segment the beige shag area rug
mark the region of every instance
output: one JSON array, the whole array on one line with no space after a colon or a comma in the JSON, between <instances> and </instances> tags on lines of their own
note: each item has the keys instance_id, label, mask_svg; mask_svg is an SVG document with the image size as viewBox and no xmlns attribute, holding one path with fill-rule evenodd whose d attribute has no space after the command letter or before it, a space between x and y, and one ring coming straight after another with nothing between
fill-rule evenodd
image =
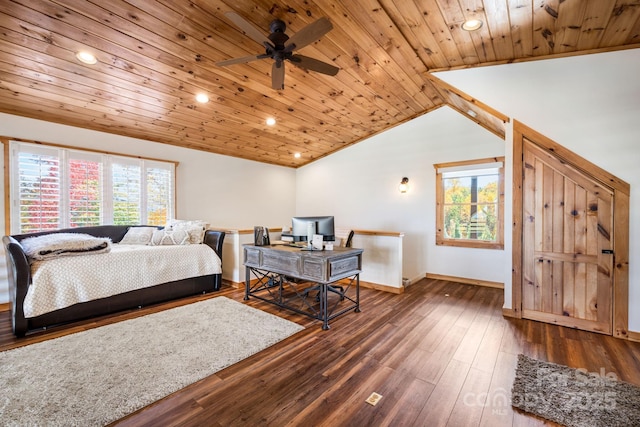
<instances>
[{"instance_id":1,"label":"beige shag area rug","mask_svg":"<svg viewBox=\"0 0 640 427\"><path fill-rule=\"evenodd\" d=\"M101 426L119 419L172 393L252 355L304 329L299 325L224 297L218 297L203 301L0 353L0 426Z\"/></svg>"},{"instance_id":2,"label":"beige shag area rug","mask_svg":"<svg viewBox=\"0 0 640 427\"><path fill-rule=\"evenodd\" d=\"M518 363L512 391L512 406L569 427L623 427L640 426L640 387L617 380L616 376L602 368L600 372L589 372L583 369L576 369L561 365L536 360L521 354L518 358Z\"/></svg>"}]
</instances>

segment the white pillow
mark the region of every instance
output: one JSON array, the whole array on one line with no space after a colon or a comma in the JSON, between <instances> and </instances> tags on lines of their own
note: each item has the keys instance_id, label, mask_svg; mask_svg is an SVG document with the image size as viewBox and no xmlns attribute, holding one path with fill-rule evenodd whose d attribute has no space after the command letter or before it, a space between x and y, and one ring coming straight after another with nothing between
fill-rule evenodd
<instances>
[{"instance_id":1,"label":"white pillow","mask_svg":"<svg viewBox=\"0 0 640 427\"><path fill-rule=\"evenodd\" d=\"M175 219L171 220L166 224L165 229L172 230L185 230L189 233L190 239L191 244L199 244L203 243L206 228L208 227L208 223L202 220L179 220Z\"/></svg>"},{"instance_id":2,"label":"white pillow","mask_svg":"<svg viewBox=\"0 0 640 427\"><path fill-rule=\"evenodd\" d=\"M209 224L206 221L202 220L186 220L172 219L167 222L165 226L165 229L172 229L176 226L178 225L187 226L199 226L205 229L208 228Z\"/></svg>"},{"instance_id":3,"label":"white pillow","mask_svg":"<svg viewBox=\"0 0 640 427\"><path fill-rule=\"evenodd\" d=\"M138 245L148 245L151 241L153 234L158 229L155 227L130 227L129 229L119 244Z\"/></svg>"},{"instance_id":4,"label":"white pillow","mask_svg":"<svg viewBox=\"0 0 640 427\"><path fill-rule=\"evenodd\" d=\"M176 231L177 230L182 230L186 231L189 235L189 239L191 244L199 244L203 243L205 232L204 227L196 225L191 225L177 224L172 227L172 230Z\"/></svg>"},{"instance_id":5,"label":"white pillow","mask_svg":"<svg viewBox=\"0 0 640 427\"><path fill-rule=\"evenodd\" d=\"M150 245L156 246L163 245L190 245L189 234L184 230L154 230L151 240Z\"/></svg>"}]
</instances>

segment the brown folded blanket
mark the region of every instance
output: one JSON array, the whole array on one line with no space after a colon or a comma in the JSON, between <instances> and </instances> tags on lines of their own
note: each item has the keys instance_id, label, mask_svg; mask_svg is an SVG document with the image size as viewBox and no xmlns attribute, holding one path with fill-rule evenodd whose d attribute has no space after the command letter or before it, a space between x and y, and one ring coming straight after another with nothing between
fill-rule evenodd
<instances>
[{"instance_id":1,"label":"brown folded blanket","mask_svg":"<svg viewBox=\"0 0 640 427\"><path fill-rule=\"evenodd\" d=\"M27 257L33 260L42 260L64 256L81 255L91 253L101 253L110 251L112 242L110 238L96 237L88 234L80 233L53 233L44 235L26 238L20 242Z\"/></svg>"}]
</instances>

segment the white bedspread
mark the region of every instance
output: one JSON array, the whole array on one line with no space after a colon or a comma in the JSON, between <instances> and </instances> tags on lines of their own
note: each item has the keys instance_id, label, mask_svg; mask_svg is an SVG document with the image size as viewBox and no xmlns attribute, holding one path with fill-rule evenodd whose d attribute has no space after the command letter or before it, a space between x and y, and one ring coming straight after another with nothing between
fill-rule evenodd
<instances>
[{"instance_id":1,"label":"white bedspread","mask_svg":"<svg viewBox=\"0 0 640 427\"><path fill-rule=\"evenodd\" d=\"M28 291L24 304L25 317L33 317L78 303L106 297L163 283L199 276L221 273L221 260L209 246L203 244L195 245L164 246L124 245L113 244L110 253L73 256L34 262L31 267L33 282Z\"/></svg>"}]
</instances>

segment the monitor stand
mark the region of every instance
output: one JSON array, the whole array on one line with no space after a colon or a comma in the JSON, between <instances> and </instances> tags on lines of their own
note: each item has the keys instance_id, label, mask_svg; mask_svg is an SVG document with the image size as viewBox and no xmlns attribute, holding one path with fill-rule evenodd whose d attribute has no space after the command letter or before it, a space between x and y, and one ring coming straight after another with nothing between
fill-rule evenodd
<instances>
[{"instance_id":1,"label":"monitor stand","mask_svg":"<svg viewBox=\"0 0 640 427\"><path fill-rule=\"evenodd\" d=\"M325 249L317 249L310 246L306 246L301 248L302 251L322 251Z\"/></svg>"}]
</instances>

